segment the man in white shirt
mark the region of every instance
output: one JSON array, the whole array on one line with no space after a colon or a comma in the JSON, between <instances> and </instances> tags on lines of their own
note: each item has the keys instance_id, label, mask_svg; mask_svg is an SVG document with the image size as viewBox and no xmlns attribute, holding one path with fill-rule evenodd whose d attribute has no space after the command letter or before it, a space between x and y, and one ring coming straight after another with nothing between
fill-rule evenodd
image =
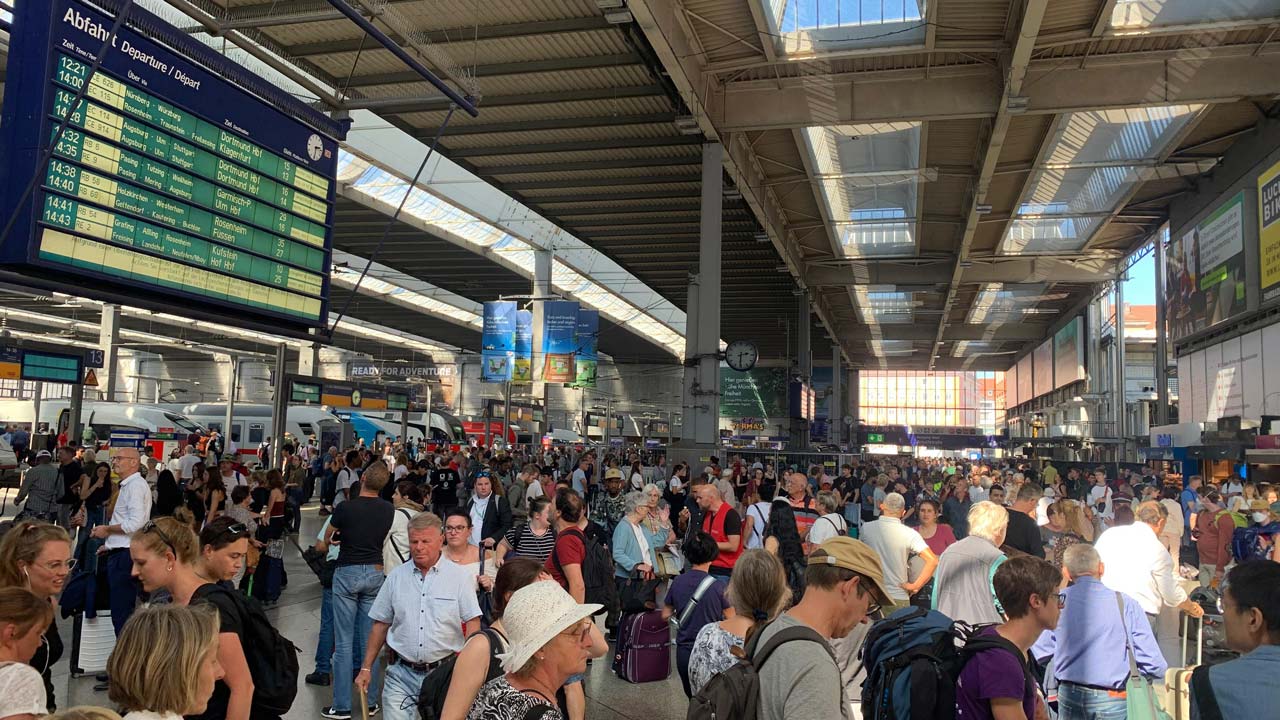
<instances>
[{"instance_id":1,"label":"man in white shirt","mask_svg":"<svg viewBox=\"0 0 1280 720\"><path fill-rule=\"evenodd\" d=\"M971 478L971 485L968 491L971 504L989 500L989 489L991 486L990 478L984 475L980 476L974 474Z\"/></svg>"},{"instance_id":2,"label":"man in white shirt","mask_svg":"<svg viewBox=\"0 0 1280 720\"><path fill-rule=\"evenodd\" d=\"M202 462L202 460L196 453L196 447L190 443L186 447L184 455L179 459L179 480L183 484L192 479L194 465Z\"/></svg>"},{"instance_id":3,"label":"man in white shirt","mask_svg":"<svg viewBox=\"0 0 1280 720\"><path fill-rule=\"evenodd\" d=\"M120 448L110 460L116 474L122 478L118 495L109 524L94 527L91 534L94 538L105 539L108 584L110 589L111 618L117 637L135 609L139 588L132 576L132 561L129 551L132 535L146 526L150 518L152 500L150 488L140 472L140 454L136 448Z\"/></svg>"},{"instance_id":4,"label":"man in white shirt","mask_svg":"<svg viewBox=\"0 0 1280 720\"><path fill-rule=\"evenodd\" d=\"M1188 599L1188 595L1177 582L1171 555L1158 538L1168 521L1167 511L1159 502L1149 501L1138 505L1135 512L1135 522L1131 525L1116 526L1103 532L1094 545L1105 567L1103 583L1112 590L1125 593L1137 600L1152 621L1164 607L1175 607L1195 618L1202 616L1204 611L1200 605Z\"/></svg>"},{"instance_id":5,"label":"man in white shirt","mask_svg":"<svg viewBox=\"0 0 1280 720\"><path fill-rule=\"evenodd\" d=\"M219 464L220 474L229 497L231 491L236 487L241 485L248 486L248 479L243 475L235 470L232 460L229 456L224 456Z\"/></svg>"},{"instance_id":6,"label":"man in white shirt","mask_svg":"<svg viewBox=\"0 0 1280 720\"><path fill-rule=\"evenodd\" d=\"M904 525L901 521L905 511L905 499L897 492L887 494L881 506L881 517L875 521L863 525L860 539L876 551L881 560L886 588L893 603L893 610L904 608L909 605L911 595L917 592L931 579L939 561L918 531ZM915 582L908 582L909 560L912 555L918 555L924 562L923 569ZM886 607L886 614L893 611Z\"/></svg>"},{"instance_id":7,"label":"man in white shirt","mask_svg":"<svg viewBox=\"0 0 1280 720\"><path fill-rule=\"evenodd\" d=\"M573 471L571 478L572 487L581 496L585 498L588 481L587 476L587 470L590 465L590 458L585 455L579 460L579 467Z\"/></svg>"}]
</instances>

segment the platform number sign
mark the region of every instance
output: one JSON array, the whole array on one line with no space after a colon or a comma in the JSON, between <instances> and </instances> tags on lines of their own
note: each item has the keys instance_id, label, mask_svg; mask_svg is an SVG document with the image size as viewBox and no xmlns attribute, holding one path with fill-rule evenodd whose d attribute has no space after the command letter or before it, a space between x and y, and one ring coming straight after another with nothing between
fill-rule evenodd
<instances>
[{"instance_id":1,"label":"platform number sign","mask_svg":"<svg viewBox=\"0 0 1280 720\"><path fill-rule=\"evenodd\" d=\"M84 361L85 367L94 368L103 368L105 365L105 352L100 349L91 349L86 351Z\"/></svg>"}]
</instances>

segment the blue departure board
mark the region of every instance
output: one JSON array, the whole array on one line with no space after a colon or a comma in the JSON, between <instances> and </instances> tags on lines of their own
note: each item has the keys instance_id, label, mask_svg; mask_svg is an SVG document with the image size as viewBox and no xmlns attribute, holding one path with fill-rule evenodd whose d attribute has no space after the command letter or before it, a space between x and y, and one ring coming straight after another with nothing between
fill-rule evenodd
<instances>
[{"instance_id":1,"label":"blue departure board","mask_svg":"<svg viewBox=\"0 0 1280 720\"><path fill-rule=\"evenodd\" d=\"M346 128L135 5L107 49L102 50L122 4L117 0L49 0L16 3L0 131L0 211L5 222L16 213L16 224L0 246L0 262L43 286L92 297L98 293L181 314L194 312L220 323L300 331L324 326L327 319L337 146ZM34 176L37 188L24 203L20 197ZM53 143L58 125L70 117L66 131ZM100 51L101 67L91 72Z\"/></svg>"}]
</instances>

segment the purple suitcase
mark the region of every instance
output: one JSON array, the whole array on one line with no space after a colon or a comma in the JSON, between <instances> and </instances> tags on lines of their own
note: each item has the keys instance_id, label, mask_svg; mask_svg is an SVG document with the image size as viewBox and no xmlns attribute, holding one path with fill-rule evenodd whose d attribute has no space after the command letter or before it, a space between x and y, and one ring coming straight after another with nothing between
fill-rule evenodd
<instances>
[{"instance_id":1,"label":"purple suitcase","mask_svg":"<svg viewBox=\"0 0 1280 720\"><path fill-rule=\"evenodd\" d=\"M655 682L667 679L670 674L670 652L671 642L669 622L663 619L661 609L646 612L626 615L618 623L618 634L613 665L613 670L621 679L633 683Z\"/></svg>"}]
</instances>

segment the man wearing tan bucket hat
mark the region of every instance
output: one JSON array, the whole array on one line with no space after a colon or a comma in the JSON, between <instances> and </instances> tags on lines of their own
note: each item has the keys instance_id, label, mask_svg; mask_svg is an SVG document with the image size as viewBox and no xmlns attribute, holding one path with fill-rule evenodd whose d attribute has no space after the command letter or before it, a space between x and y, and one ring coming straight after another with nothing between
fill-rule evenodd
<instances>
[{"instance_id":1,"label":"man wearing tan bucket hat","mask_svg":"<svg viewBox=\"0 0 1280 720\"><path fill-rule=\"evenodd\" d=\"M880 559L868 545L852 538L841 536L825 541L809 555L805 576L805 592L801 602L760 630L757 647L764 648L772 637L791 628L804 628L810 636L778 646L759 670L761 696L759 710L761 720L796 720L814 718L847 718L848 707L843 698L840 670L827 639L843 638L868 617L892 602L886 589ZM822 651L816 651L815 644L821 645Z\"/></svg>"}]
</instances>

